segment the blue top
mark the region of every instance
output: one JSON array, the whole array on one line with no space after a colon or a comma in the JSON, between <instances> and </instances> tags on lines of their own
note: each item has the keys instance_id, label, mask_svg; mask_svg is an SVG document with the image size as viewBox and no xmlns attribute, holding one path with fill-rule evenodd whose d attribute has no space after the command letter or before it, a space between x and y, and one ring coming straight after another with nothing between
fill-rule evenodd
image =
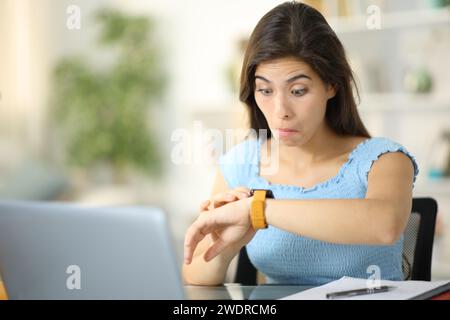
<instances>
[{"instance_id":1,"label":"blue top","mask_svg":"<svg viewBox=\"0 0 450 320\"><path fill-rule=\"evenodd\" d=\"M394 245L359 245L337 244L316 240L285 231L269 225L267 229L259 230L246 247L250 259L257 269L267 276L267 283L320 285L347 276L361 278L368 278L372 273L368 266L375 265L379 267L381 279L392 280L403 280L402 261L403 235ZM263 139L248 139L236 145L220 158L220 169L230 189L242 186L249 188L271 189L276 199L338 199L365 198L368 184L367 176L372 165L382 154L389 152L402 152L410 158L414 166L414 182L419 171L415 158L401 145L387 138L378 137L364 140L355 147L350 154L347 161L340 169L337 175L326 181L307 188L292 185L272 184L259 175L260 152Z\"/></svg>"}]
</instances>

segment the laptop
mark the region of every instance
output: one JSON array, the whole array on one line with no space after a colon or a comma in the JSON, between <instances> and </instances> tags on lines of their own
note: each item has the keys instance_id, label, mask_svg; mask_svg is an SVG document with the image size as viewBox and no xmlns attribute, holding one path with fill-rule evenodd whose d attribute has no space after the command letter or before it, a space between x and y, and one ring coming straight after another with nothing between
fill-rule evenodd
<instances>
[{"instance_id":1,"label":"laptop","mask_svg":"<svg viewBox=\"0 0 450 320\"><path fill-rule=\"evenodd\" d=\"M74 204L41 202L9 201L0 201L0 273L9 299L186 299L180 272L181 265L177 261L168 223L165 213L161 209L152 207L88 207Z\"/></svg>"}]
</instances>

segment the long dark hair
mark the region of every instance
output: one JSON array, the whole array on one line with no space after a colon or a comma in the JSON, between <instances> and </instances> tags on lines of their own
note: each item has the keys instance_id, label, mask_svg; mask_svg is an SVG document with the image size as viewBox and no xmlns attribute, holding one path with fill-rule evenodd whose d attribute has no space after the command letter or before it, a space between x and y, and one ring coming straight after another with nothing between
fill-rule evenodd
<instances>
[{"instance_id":1,"label":"long dark hair","mask_svg":"<svg viewBox=\"0 0 450 320\"><path fill-rule=\"evenodd\" d=\"M285 57L293 57L308 64L319 76L324 83L334 85L337 91L336 95L327 101L326 120L331 129L338 134L342 135L363 136L369 139L370 135L361 120L357 110L353 89L354 88L359 100L359 93L342 44L321 13L306 4L292 1L278 5L261 18L250 37L245 53L240 82L240 100L248 107L250 122L250 128L254 129L259 137L260 129L266 129L268 139L271 135L268 124L263 114L257 105L254 97L255 75L256 67L262 62Z\"/></svg>"}]
</instances>

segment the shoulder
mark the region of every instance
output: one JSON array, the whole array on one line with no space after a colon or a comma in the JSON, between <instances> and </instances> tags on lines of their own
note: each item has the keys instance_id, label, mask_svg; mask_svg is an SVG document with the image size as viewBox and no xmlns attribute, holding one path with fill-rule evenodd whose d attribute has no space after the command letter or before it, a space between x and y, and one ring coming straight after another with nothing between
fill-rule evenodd
<instances>
[{"instance_id":1,"label":"shoulder","mask_svg":"<svg viewBox=\"0 0 450 320\"><path fill-rule=\"evenodd\" d=\"M354 159L356 162L358 167L359 175L363 183L367 185L368 178L370 171L405 172L405 175L410 169L412 163L413 175L413 181L414 183L419 172L418 164L413 154L403 145L395 141L385 137L373 137L361 142L354 154Z\"/></svg>"}]
</instances>

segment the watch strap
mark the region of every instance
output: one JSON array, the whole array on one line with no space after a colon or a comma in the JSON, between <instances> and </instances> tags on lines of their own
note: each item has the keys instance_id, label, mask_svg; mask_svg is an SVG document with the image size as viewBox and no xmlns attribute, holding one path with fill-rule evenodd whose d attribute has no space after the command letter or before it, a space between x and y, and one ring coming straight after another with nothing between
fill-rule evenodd
<instances>
[{"instance_id":1,"label":"watch strap","mask_svg":"<svg viewBox=\"0 0 450 320\"><path fill-rule=\"evenodd\" d=\"M251 221L254 230L264 229L268 227L265 217L265 202L267 194L267 190L256 189L258 190L252 190L253 198L251 205L250 213Z\"/></svg>"}]
</instances>

